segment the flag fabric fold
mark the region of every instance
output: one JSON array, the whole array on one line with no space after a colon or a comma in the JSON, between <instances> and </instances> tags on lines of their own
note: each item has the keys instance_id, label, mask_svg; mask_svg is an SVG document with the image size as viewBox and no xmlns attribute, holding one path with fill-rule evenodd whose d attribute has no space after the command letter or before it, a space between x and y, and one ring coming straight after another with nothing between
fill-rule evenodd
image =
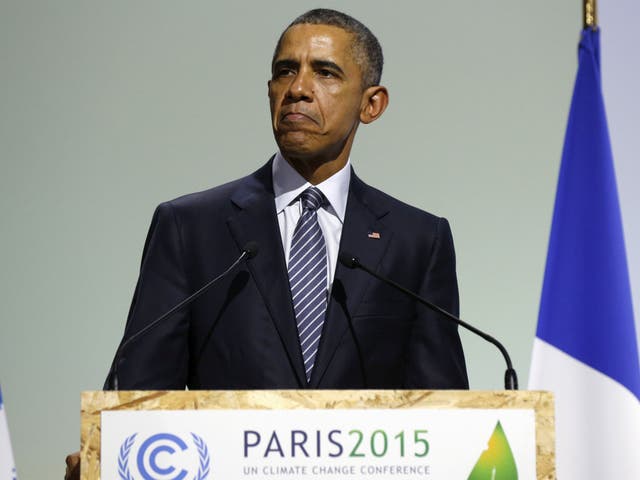
<instances>
[{"instance_id":1,"label":"flag fabric fold","mask_svg":"<svg viewBox=\"0 0 640 480\"><path fill-rule=\"evenodd\" d=\"M16 480L17 478L13 454L10 440L9 433L4 406L2 392L0 387L0 480Z\"/></svg>"},{"instance_id":2,"label":"flag fabric fold","mask_svg":"<svg viewBox=\"0 0 640 480\"><path fill-rule=\"evenodd\" d=\"M599 31L584 29L578 51L578 68L566 133L559 176L537 329L528 388L553 391L556 398L556 454L558 478L587 480L597 478L640 479L640 457L636 451L640 441L640 369L620 209L600 77Z\"/></svg>"}]
</instances>

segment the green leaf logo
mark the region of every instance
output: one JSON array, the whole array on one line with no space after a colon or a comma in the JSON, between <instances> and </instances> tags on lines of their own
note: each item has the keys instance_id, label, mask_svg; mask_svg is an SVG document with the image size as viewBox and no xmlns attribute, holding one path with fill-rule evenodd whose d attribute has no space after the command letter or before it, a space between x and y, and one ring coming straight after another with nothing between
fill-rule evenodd
<instances>
[{"instance_id":1,"label":"green leaf logo","mask_svg":"<svg viewBox=\"0 0 640 480\"><path fill-rule=\"evenodd\" d=\"M488 448L482 453L470 474L467 480L518 480L518 475L514 457L508 441L500 422L499 420L488 442Z\"/></svg>"}]
</instances>

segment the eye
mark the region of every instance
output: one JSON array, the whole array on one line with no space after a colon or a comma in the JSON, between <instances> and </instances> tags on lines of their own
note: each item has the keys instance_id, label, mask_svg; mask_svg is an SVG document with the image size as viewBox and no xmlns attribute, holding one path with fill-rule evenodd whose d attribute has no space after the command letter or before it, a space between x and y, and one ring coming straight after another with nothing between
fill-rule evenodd
<instances>
[{"instance_id":1,"label":"eye","mask_svg":"<svg viewBox=\"0 0 640 480\"><path fill-rule=\"evenodd\" d=\"M290 76L295 74L295 71L292 69L287 67L283 67L283 68L278 69L274 72L273 77L276 78L280 78Z\"/></svg>"},{"instance_id":2,"label":"eye","mask_svg":"<svg viewBox=\"0 0 640 480\"><path fill-rule=\"evenodd\" d=\"M317 72L320 77L327 78L332 78L335 76L333 72L327 69L321 69Z\"/></svg>"}]
</instances>

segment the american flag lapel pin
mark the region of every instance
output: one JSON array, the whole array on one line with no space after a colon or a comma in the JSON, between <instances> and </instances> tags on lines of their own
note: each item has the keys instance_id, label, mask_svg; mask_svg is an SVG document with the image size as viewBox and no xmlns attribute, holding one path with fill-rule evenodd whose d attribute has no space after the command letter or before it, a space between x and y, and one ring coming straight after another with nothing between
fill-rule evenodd
<instances>
[{"instance_id":1,"label":"american flag lapel pin","mask_svg":"<svg viewBox=\"0 0 640 480\"><path fill-rule=\"evenodd\" d=\"M381 237L379 232L373 231L369 231L367 235L369 239L370 238L375 239L380 239Z\"/></svg>"}]
</instances>

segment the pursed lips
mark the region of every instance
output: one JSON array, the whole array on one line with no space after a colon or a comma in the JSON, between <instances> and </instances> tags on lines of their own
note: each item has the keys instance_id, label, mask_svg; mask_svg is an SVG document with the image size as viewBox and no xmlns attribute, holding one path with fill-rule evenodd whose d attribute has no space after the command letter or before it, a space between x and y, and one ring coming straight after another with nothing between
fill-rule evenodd
<instances>
[{"instance_id":1,"label":"pursed lips","mask_svg":"<svg viewBox=\"0 0 640 480\"><path fill-rule=\"evenodd\" d=\"M317 123L315 119L310 115L304 112L298 111L290 111L288 112L283 112L280 117L281 118L281 122L286 123L301 123L310 122Z\"/></svg>"}]
</instances>

